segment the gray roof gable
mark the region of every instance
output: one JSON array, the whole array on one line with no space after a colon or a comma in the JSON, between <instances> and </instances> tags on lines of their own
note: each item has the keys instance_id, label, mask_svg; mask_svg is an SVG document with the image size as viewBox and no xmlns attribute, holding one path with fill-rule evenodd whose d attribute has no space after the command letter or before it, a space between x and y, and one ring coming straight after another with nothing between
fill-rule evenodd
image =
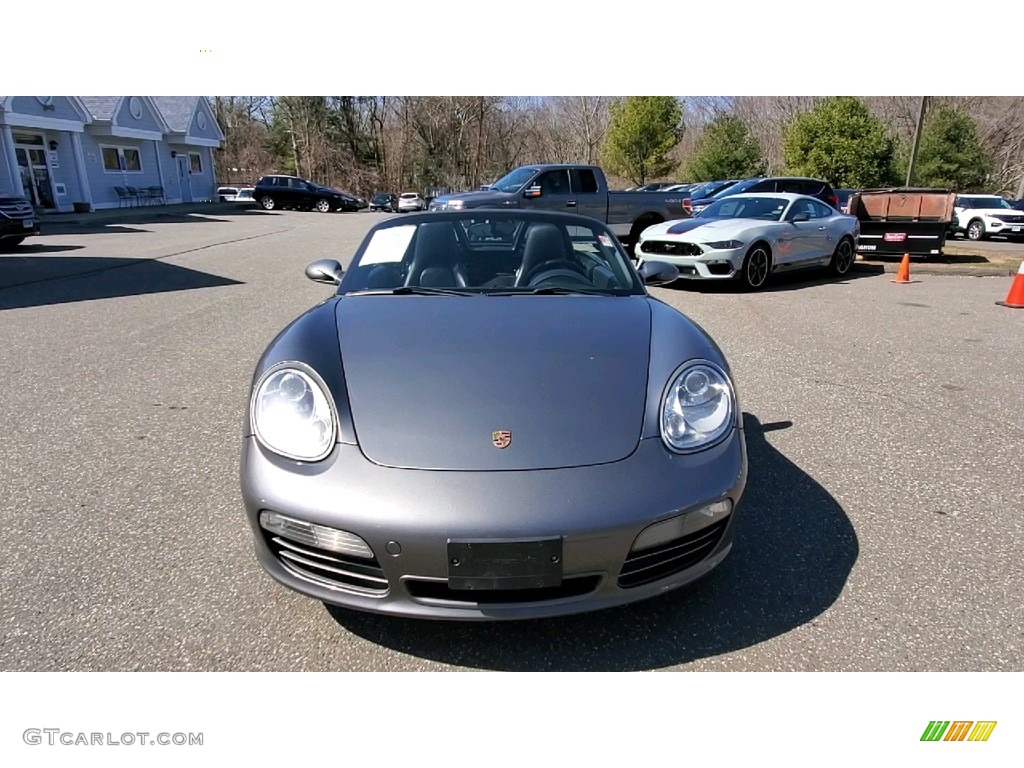
<instances>
[{"instance_id":1,"label":"gray roof gable","mask_svg":"<svg viewBox=\"0 0 1024 768\"><path fill-rule=\"evenodd\" d=\"M187 132L199 98L195 96L167 97L160 96L152 98L164 119L172 131L183 133Z\"/></svg>"},{"instance_id":2,"label":"gray roof gable","mask_svg":"<svg viewBox=\"0 0 1024 768\"><path fill-rule=\"evenodd\" d=\"M112 120L117 105L122 97L120 96L81 96L80 99L91 115L94 120Z\"/></svg>"}]
</instances>

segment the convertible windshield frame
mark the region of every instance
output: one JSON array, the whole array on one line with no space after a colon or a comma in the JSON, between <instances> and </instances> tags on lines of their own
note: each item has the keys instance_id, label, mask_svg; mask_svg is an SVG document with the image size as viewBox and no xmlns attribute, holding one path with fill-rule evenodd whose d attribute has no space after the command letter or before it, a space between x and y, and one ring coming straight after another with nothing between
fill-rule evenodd
<instances>
[{"instance_id":1,"label":"convertible windshield frame","mask_svg":"<svg viewBox=\"0 0 1024 768\"><path fill-rule=\"evenodd\" d=\"M423 212L385 220L372 227L356 251L337 289L337 295L521 294L647 295L646 289L622 244L602 222L580 215L559 212L480 210ZM525 263L528 271L520 274Z\"/></svg>"}]
</instances>

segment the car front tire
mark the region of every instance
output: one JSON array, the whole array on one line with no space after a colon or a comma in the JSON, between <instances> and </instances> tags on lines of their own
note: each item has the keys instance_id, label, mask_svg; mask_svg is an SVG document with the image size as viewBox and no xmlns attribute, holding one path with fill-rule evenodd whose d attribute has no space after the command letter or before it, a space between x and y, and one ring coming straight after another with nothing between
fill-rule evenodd
<instances>
[{"instance_id":1,"label":"car front tire","mask_svg":"<svg viewBox=\"0 0 1024 768\"><path fill-rule=\"evenodd\" d=\"M331 205L329 201L325 199L321 199L316 202L315 206L316 210L322 213L327 213L331 211Z\"/></svg>"},{"instance_id":2,"label":"car front tire","mask_svg":"<svg viewBox=\"0 0 1024 768\"><path fill-rule=\"evenodd\" d=\"M264 210L274 210L276 203L272 197L268 196L263 196L260 200L260 204Z\"/></svg>"},{"instance_id":3,"label":"car front tire","mask_svg":"<svg viewBox=\"0 0 1024 768\"><path fill-rule=\"evenodd\" d=\"M25 237L14 237L0 240L0 251L12 250L18 246L25 240Z\"/></svg>"},{"instance_id":4,"label":"car front tire","mask_svg":"<svg viewBox=\"0 0 1024 768\"><path fill-rule=\"evenodd\" d=\"M770 251L764 243L757 243L750 249L745 257L740 277L745 289L753 291L760 290L766 283L770 274L772 261Z\"/></svg>"}]
</instances>

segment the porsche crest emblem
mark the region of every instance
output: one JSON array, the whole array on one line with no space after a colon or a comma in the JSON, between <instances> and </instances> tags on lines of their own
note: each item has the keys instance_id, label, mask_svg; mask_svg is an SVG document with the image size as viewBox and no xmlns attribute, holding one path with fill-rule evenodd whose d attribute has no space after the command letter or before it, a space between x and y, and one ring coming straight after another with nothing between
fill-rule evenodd
<instances>
[{"instance_id":1,"label":"porsche crest emblem","mask_svg":"<svg viewBox=\"0 0 1024 768\"><path fill-rule=\"evenodd\" d=\"M510 445L512 437L512 433L506 430L492 431L492 442L494 446L500 449L506 448Z\"/></svg>"}]
</instances>

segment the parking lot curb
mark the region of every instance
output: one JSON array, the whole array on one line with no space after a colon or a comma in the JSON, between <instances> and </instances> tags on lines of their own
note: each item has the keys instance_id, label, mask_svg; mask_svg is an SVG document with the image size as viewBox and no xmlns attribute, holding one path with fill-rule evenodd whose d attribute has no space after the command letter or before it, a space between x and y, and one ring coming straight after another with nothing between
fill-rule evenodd
<instances>
[{"instance_id":1,"label":"parking lot curb","mask_svg":"<svg viewBox=\"0 0 1024 768\"><path fill-rule=\"evenodd\" d=\"M914 261L912 267L914 274L983 277L1002 277L1013 275L1018 267L993 265L973 266L969 264L943 264ZM858 272L868 272L878 274L880 269L887 274L897 274L899 269L899 262L864 261L859 260L854 263L851 269Z\"/></svg>"}]
</instances>

